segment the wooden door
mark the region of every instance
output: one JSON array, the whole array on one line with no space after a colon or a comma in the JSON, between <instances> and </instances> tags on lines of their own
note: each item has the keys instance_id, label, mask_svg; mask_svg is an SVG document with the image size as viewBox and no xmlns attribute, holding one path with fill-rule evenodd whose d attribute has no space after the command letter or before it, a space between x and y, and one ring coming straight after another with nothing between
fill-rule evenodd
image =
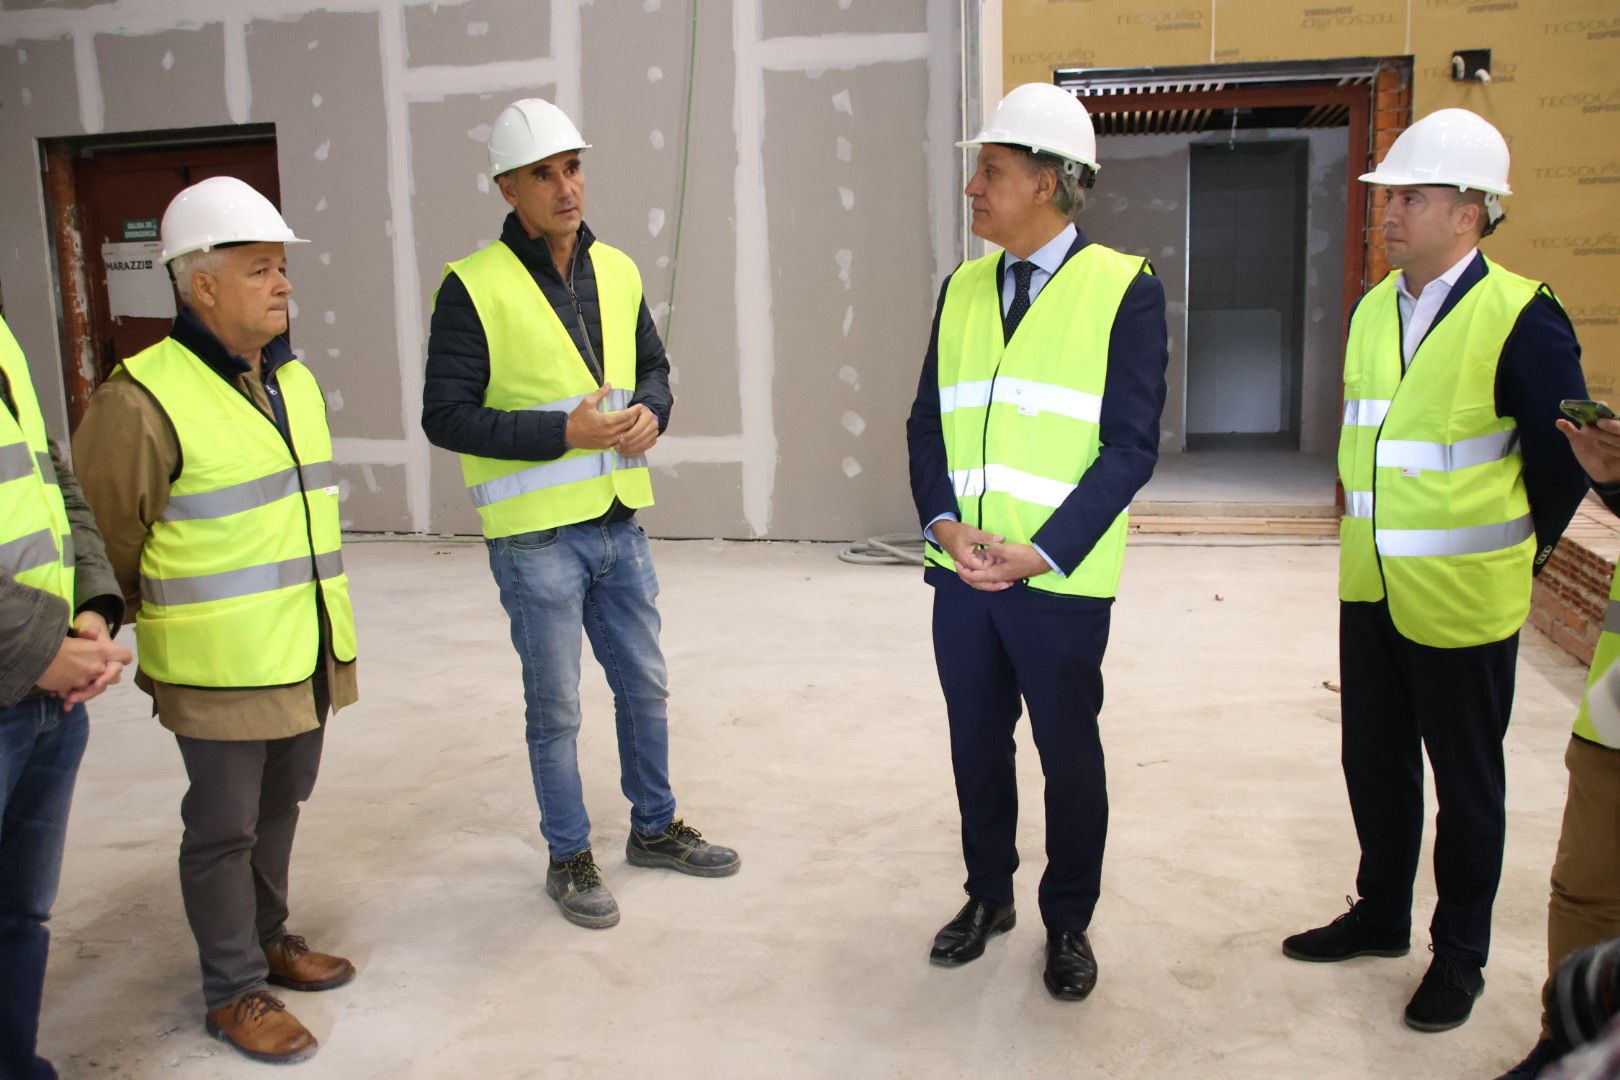
<instances>
[{"instance_id":1,"label":"wooden door","mask_svg":"<svg viewBox=\"0 0 1620 1080\"><path fill-rule=\"evenodd\" d=\"M273 141L201 147L109 153L81 158L75 165L75 185L82 235L85 276L90 288L91 329L97 361L96 383L105 378L115 363L166 337L172 319L147 314L151 306L119 305L109 293L108 253L117 262L125 244L156 244L156 226L169 202L185 187L212 176L231 175L244 180L280 206L279 179ZM114 272L130 265L126 258Z\"/></svg>"}]
</instances>

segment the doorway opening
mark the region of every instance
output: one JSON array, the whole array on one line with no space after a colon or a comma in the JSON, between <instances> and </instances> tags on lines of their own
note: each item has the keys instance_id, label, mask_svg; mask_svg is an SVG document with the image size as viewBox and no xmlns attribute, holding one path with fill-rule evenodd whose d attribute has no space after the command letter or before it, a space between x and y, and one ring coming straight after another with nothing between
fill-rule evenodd
<instances>
[{"instance_id":1,"label":"doorway opening","mask_svg":"<svg viewBox=\"0 0 1620 1080\"><path fill-rule=\"evenodd\" d=\"M1094 119L1103 168L1084 222L1088 236L1121 250L1148 255L1166 290L1170 358L1159 467L1132 510L1176 516L1334 517L1338 490L1334 460L1341 411L1342 349L1348 313L1368 282L1385 272L1366 187L1357 178L1410 118L1410 59L1357 58L1344 60L1132 69L1068 69L1055 72L1055 82L1079 95Z\"/></svg>"},{"instance_id":2,"label":"doorway opening","mask_svg":"<svg viewBox=\"0 0 1620 1080\"><path fill-rule=\"evenodd\" d=\"M1190 146L1185 450L1193 452L1210 448L1300 450L1306 271L1307 142L1290 141Z\"/></svg>"},{"instance_id":3,"label":"doorway opening","mask_svg":"<svg viewBox=\"0 0 1620 1080\"><path fill-rule=\"evenodd\" d=\"M60 335L69 427L75 429L95 389L119 361L161 340L169 331L177 308L172 284L160 258L158 227L165 207L185 187L212 176L229 175L246 181L279 207L280 195L274 124L261 124L41 140L48 226L52 241L60 304Z\"/></svg>"}]
</instances>

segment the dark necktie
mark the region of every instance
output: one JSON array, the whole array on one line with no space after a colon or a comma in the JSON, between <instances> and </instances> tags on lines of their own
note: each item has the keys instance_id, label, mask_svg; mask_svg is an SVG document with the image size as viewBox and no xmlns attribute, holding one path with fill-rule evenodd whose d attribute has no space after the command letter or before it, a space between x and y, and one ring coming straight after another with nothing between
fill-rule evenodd
<instances>
[{"instance_id":1,"label":"dark necktie","mask_svg":"<svg viewBox=\"0 0 1620 1080\"><path fill-rule=\"evenodd\" d=\"M1021 260L1013 263L1010 268L1015 280L1015 292L1004 319L1006 340L1010 340L1020 322L1029 309L1031 303L1030 292L1031 279L1035 266L1032 262Z\"/></svg>"}]
</instances>

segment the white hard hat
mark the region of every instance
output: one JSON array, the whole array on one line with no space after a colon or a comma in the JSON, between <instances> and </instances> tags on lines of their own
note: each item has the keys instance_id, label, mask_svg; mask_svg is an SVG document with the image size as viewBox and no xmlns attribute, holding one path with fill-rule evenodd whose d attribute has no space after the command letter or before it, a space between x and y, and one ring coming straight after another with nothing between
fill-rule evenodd
<instances>
[{"instance_id":1,"label":"white hard hat","mask_svg":"<svg viewBox=\"0 0 1620 1080\"><path fill-rule=\"evenodd\" d=\"M160 225L161 261L166 264L178 256L197 251L207 251L221 245L253 242L306 243L295 235L268 199L244 181L231 176L216 176L201 181L181 191L167 206Z\"/></svg>"},{"instance_id":2,"label":"white hard hat","mask_svg":"<svg viewBox=\"0 0 1620 1080\"><path fill-rule=\"evenodd\" d=\"M1506 141L1493 125L1468 109L1447 108L1423 116L1400 134L1376 168L1358 178L1365 183L1392 186L1429 185L1479 190L1486 193L1487 213L1492 224L1502 216L1498 197L1512 194L1508 181L1510 154Z\"/></svg>"},{"instance_id":3,"label":"white hard hat","mask_svg":"<svg viewBox=\"0 0 1620 1080\"><path fill-rule=\"evenodd\" d=\"M491 174L495 176L568 150L590 149L575 125L559 107L543 99L529 98L510 103L498 116L487 142Z\"/></svg>"},{"instance_id":4,"label":"white hard hat","mask_svg":"<svg viewBox=\"0 0 1620 1080\"><path fill-rule=\"evenodd\" d=\"M959 148L988 144L1007 144L1026 147L1058 156L1094 171L1098 169L1095 131L1088 113L1076 96L1052 84L1028 83L1016 87L1003 98L977 136L956 144Z\"/></svg>"}]
</instances>

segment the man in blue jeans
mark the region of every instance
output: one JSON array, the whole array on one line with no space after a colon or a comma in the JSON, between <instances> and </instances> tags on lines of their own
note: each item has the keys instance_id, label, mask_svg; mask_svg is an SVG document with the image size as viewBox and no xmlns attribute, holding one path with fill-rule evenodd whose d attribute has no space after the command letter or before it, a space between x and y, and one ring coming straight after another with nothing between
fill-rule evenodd
<instances>
[{"instance_id":1,"label":"man in blue jeans","mask_svg":"<svg viewBox=\"0 0 1620 1080\"><path fill-rule=\"evenodd\" d=\"M530 764L550 859L546 888L570 922L599 929L619 922L619 910L594 863L576 756L582 626L614 694L622 789L632 806L626 857L631 864L717 878L738 870L737 852L709 843L677 817L668 775L667 674L658 639L657 584L647 541L633 512L653 502L645 455L665 428L671 405L667 358L643 299L639 274L628 256L597 241L583 221L584 181L579 151L589 149L568 117L547 101L527 98L503 109L489 138L490 171L511 208L500 239L448 267L431 318L422 425L431 442L459 453L470 496L479 511L493 571L523 668Z\"/></svg>"},{"instance_id":2,"label":"man in blue jeans","mask_svg":"<svg viewBox=\"0 0 1620 1080\"><path fill-rule=\"evenodd\" d=\"M49 1080L58 1074L35 1050L49 936L46 924L57 891L72 793L89 732L84 703L118 680L132 654L110 640L124 612L122 595L77 482L49 443L22 351L4 321L0 319L0 812L0 1076L10 1080Z\"/></svg>"}]
</instances>

